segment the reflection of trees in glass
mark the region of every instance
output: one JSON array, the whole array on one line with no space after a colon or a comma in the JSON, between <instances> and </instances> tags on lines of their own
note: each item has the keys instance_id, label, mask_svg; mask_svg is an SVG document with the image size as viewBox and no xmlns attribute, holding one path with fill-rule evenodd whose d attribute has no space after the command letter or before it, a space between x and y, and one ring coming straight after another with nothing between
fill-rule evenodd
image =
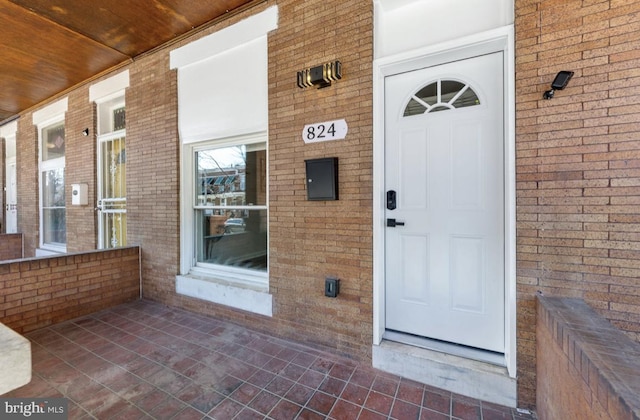
<instances>
[{"instance_id":1,"label":"reflection of trees in glass","mask_svg":"<svg viewBox=\"0 0 640 420\"><path fill-rule=\"evenodd\" d=\"M65 133L64 124L62 123L57 125L45 128L43 131L42 160L44 161L65 156Z\"/></svg>"},{"instance_id":2,"label":"reflection of trees in glass","mask_svg":"<svg viewBox=\"0 0 640 420\"><path fill-rule=\"evenodd\" d=\"M244 193L244 179L246 167L246 160L247 156L246 147L245 145L236 146L211 150L201 151L197 153L197 157L198 175L200 179L199 188L199 194L205 196L205 203L221 205L229 204L241 205L245 203L244 194L241 199L239 193ZM215 202L221 199L233 199L233 203L227 203Z\"/></svg>"},{"instance_id":3,"label":"reflection of trees in glass","mask_svg":"<svg viewBox=\"0 0 640 420\"><path fill-rule=\"evenodd\" d=\"M197 206L202 206L196 210L200 239L197 261L229 266L242 267L262 271L266 271L267 249L266 166L266 143L260 142L197 151L195 156L197 169L195 191L197 198Z\"/></svg>"},{"instance_id":4,"label":"reflection of trees in glass","mask_svg":"<svg viewBox=\"0 0 640 420\"><path fill-rule=\"evenodd\" d=\"M43 221L44 243L66 243L66 220L65 201L64 178L64 170L60 168L52 170L43 173L43 181L44 185L43 192Z\"/></svg>"}]
</instances>

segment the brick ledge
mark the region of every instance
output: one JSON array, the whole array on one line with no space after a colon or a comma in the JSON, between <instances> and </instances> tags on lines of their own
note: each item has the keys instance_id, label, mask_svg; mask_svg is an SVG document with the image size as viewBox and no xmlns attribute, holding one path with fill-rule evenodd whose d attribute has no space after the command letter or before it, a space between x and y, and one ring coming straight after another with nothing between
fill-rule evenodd
<instances>
[{"instance_id":1,"label":"brick ledge","mask_svg":"<svg viewBox=\"0 0 640 420\"><path fill-rule=\"evenodd\" d=\"M613 418L640 419L640 346L598 314L581 299L538 296L538 324L546 327L556 343L575 370L579 372L592 394Z\"/></svg>"}]
</instances>

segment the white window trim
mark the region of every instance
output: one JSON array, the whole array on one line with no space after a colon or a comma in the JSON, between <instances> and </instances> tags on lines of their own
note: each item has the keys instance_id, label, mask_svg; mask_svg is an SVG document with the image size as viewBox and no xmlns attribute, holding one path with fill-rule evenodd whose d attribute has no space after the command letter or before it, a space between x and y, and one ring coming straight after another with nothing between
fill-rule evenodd
<instances>
[{"instance_id":1,"label":"white window trim","mask_svg":"<svg viewBox=\"0 0 640 420\"><path fill-rule=\"evenodd\" d=\"M118 74L100 82L94 84L89 87L90 95L89 100L92 102L101 103L118 96L124 96L124 90L129 87L129 70L126 70Z\"/></svg>"},{"instance_id":2,"label":"white window trim","mask_svg":"<svg viewBox=\"0 0 640 420\"><path fill-rule=\"evenodd\" d=\"M278 27L278 6L272 6L263 11L247 18L237 23L198 40L176 49L170 52L170 69L180 69L211 58L239 46L241 46L263 36Z\"/></svg>"},{"instance_id":3,"label":"white window trim","mask_svg":"<svg viewBox=\"0 0 640 420\"><path fill-rule=\"evenodd\" d=\"M96 102L98 108L97 113L97 117L98 137L101 138L107 136L111 136L115 133L125 132L127 128L114 131L114 120L113 111L119 108L126 108L126 104L125 99L124 92L113 95L104 101ZM108 107L109 122L108 126L110 127L110 131L101 132L100 127L102 126L101 115L101 111L106 107ZM117 100L109 105L110 99Z\"/></svg>"},{"instance_id":4,"label":"white window trim","mask_svg":"<svg viewBox=\"0 0 640 420\"><path fill-rule=\"evenodd\" d=\"M272 296L269 292L269 273L252 270L214 265L197 265L195 257L196 241L196 230L194 225L195 193L194 185L195 163L194 155L197 151L209 149L213 146L221 148L241 144L267 142L267 132L262 132L220 140L185 144L181 149L182 156L181 191L180 209L181 219L180 246L181 250L180 273L176 278L176 292L185 295L267 316L272 316ZM267 227L269 223L268 200L268 187L266 205L258 207L267 209ZM266 177L268 182L268 164Z\"/></svg>"},{"instance_id":5,"label":"white window trim","mask_svg":"<svg viewBox=\"0 0 640 420\"><path fill-rule=\"evenodd\" d=\"M42 176L44 172L62 168L64 172L66 165L66 146L65 149L65 157L56 158L45 161L42 160L42 134L43 130L51 126L62 122L64 124L65 120L64 113L48 120L41 121L37 124L38 130L38 177L39 219L39 249L36 250L36 255L51 255L51 253L67 253L67 244L59 245L52 243L44 243L43 201L43 193ZM58 110L58 104L55 104L56 109ZM65 201L65 213L67 208ZM36 118L34 114L34 123ZM64 111L66 113L66 105ZM66 187L66 179L65 181L65 189Z\"/></svg>"}]
</instances>

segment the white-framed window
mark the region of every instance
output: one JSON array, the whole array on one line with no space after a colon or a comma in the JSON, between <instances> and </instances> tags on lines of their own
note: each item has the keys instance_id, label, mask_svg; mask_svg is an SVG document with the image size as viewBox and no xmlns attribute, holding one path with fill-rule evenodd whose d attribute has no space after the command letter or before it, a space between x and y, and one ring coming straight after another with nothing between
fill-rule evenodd
<instances>
[{"instance_id":1,"label":"white-framed window","mask_svg":"<svg viewBox=\"0 0 640 420\"><path fill-rule=\"evenodd\" d=\"M223 280L227 283L268 290L268 203L266 134L262 135L242 136L231 139L196 143L185 145L185 181L183 185L183 194L189 204L185 211L184 238L185 250L188 254L189 267L185 267L189 273Z\"/></svg>"},{"instance_id":2,"label":"white-framed window","mask_svg":"<svg viewBox=\"0 0 640 420\"><path fill-rule=\"evenodd\" d=\"M65 165L65 130L64 121L62 117L53 121L49 121L38 126L39 136L39 148L40 152L39 167L40 197L40 242L39 247L44 250L66 253L66 230L65 179L64 175Z\"/></svg>"},{"instance_id":3,"label":"white-framed window","mask_svg":"<svg viewBox=\"0 0 640 420\"><path fill-rule=\"evenodd\" d=\"M233 25L172 51L170 59L170 68L178 70L178 120L181 145L181 246L180 273L176 278L177 293L272 317L272 296L269 292L268 263L267 131L268 125L268 33L278 27L278 7L273 6Z\"/></svg>"}]
</instances>

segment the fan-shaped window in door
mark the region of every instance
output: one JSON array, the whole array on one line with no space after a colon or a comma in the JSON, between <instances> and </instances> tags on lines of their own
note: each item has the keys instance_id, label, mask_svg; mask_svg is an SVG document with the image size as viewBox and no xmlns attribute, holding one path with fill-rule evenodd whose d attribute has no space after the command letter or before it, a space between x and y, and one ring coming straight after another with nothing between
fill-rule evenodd
<instances>
[{"instance_id":1,"label":"fan-shaped window in door","mask_svg":"<svg viewBox=\"0 0 640 420\"><path fill-rule=\"evenodd\" d=\"M454 109L472 106L479 105L480 101L477 95L469 85L458 81L441 79L422 88L414 94L407 104L404 111L404 116L410 116Z\"/></svg>"}]
</instances>

